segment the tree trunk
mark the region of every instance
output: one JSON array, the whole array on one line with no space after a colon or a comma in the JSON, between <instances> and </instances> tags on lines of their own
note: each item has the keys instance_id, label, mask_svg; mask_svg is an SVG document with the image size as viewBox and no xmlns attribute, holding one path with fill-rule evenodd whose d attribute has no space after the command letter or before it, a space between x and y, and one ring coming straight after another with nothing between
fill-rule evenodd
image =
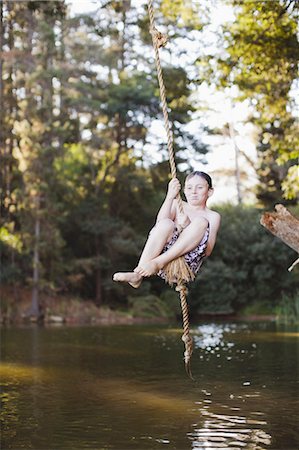
<instances>
[{"instance_id":1,"label":"tree trunk","mask_svg":"<svg viewBox=\"0 0 299 450\"><path fill-rule=\"evenodd\" d=\"M39 295L39 254L40 232L40 225L39 208L40 200L37 196L36 203L36 208L35 231L34 249L33 258L33 281L32 296L31 307L29 311L29 315L34 317L39 318L40 314Z\"/></svg>"},{"instance_id":2,"label":"tree trunk","mask_svg":"<svg viewBox=\"0 0 299 450\"><path fill-rule=\"evenodd\" d=\"M287 245L294 250L299 254L299 219L295 218L282 204L278 204L275 206L276 212L267 212L262 215L260 222L264 227L268 229L271 233L279 238ZM299 257L289 269L290 271L299 261Z\"/></svg>"},{"instance_id":3,"label":"tree trunk","mask_svg":"<svg viewBox=\"0 0 299 450\"><path fill-rule=\"evenodd\" d=\"M240 178L239 157L239 149L236 143L235 136L235 132L234 127L232 123L229 123L229 131L230 137L234 147L235 159L235 177L236 181L237 197L238 205L242 204L242 200L241 186Z\"/></svg>"},{"instance_id":4,"label":"tree trunk","mask_svg":"<svg viewBox=\"0 0 299 450\"><path fill-rule=\"evenodd\" d=\"M96 250L96 254L97 266L95 274L96 279L95 280L96 284L95 303L98 307L102 305L102 276L100 264L100 245L99 238L100 237L96 236L95 241Z\"/></svg>"},{"instance_id":5,"label":"tree trunk","mask_svg":"<svg viewBox=\"0 0 299 450\"><path fill-rule=\"evenodd\" d=\"M0 1L0 111L4 113L3 93L4 95L3 82L3 59L2 55L3 49L4 31L3 22L3 3L4 2ZM4 138L3 140L4 119L3 121L4 114L1 113L0 118L0 141L1 149L3 144Z\"/></svg>"},{"instance_id":6,"label":"tree trunk","mask_svg":"<svg viewBox=\"0 0 299 450\"><path fill-rule=\"evenodd\" d=\"M3 61L2 57L3 41L3 4L1 0L0 2L0 111L3 111ZM3 115L1 112L0 117L0 162L2 159L3 145L4 141L3 136ZM2 272L2 255L0 251L0 268ZM2 299L2 285L0 282L0 299ZM3 199L1 198L0 199L0 205L2 211L2 203ZM2 197L2 193L1 196Z\"/></svg>"}]
</instances>

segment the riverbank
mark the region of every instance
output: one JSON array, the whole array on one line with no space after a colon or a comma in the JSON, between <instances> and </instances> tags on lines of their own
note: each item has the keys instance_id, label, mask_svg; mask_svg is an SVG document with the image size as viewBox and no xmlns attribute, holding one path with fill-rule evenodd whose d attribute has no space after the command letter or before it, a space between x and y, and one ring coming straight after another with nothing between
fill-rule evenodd
<instances>
[{"instance_id":1,"label":"riverbank","mask_svg":"<svg viewBox=\"0 0 299 450\"><path fill-rule=\"evenodd\" d=\"M38 318L30 313L32 291L28 288L20 288L7 286L1 288L0 294L1 298L0 323L10 325L21 325L25 323L31 323L40 322L45 324L86 325L140 324L144 323L163 324L175 321L175 316L180 321L180 310L178 305L177 314L170 316L151 312L150 314L141 308L127 307L127 306L122 309L113 309L107 306L97 307L93 301L68 296L40 293L40 300L41 310ZM211 321L271 321L282 320L285 314L279 314L275 311L266 311L257 307L256 310L249 308L238 314L204 314L196 317L196 321L202 320ZM141 299L146 301L152 299Z\"/></svg>"},{"instance_id":2,"label":"riverbank","mask_svg":"<svg viewBox=\"0 0 299 450\"><path fill-rule=\"evenodd\" d=\"M147 317L137 316L129 309L113 309L107 306L97 306L90 300L84 300L72 297L45 293L40 294L40 313L38 318L30 313L31 305L31 297L32 293L30 289L24 288L3 287L1 290L1 299L0 324L10 324L19 325L27 323L41 322L47 324L85 325L94 324L127 324L150 323L167 323L168 319L164 317Z\"/></svg>"}]
</instances>

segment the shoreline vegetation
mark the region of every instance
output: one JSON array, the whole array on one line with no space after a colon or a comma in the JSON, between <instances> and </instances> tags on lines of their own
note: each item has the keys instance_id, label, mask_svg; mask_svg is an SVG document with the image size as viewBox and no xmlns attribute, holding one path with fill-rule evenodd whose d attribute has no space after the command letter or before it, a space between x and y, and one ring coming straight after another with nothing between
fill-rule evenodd
<instances>
[{"instance_id":1,"label":"shoreline vegetation","mask_svg":"<svg viewBox=\"0 0 299 450\"><path fill-rule=\"evenodd\" d=\"M169 158L161 128L163 121L147 11L142 2L97 2L96 11L73 16L65 1L19 2L5 0L0 3L2 50L1 80L4 87L0 109L4 111L1 127L1 198L0 243L2 322L22 321L34 316L38 319L76 323L129 322L139 320L181 321L181 312L177 293L156 277L149 277L137 290L113 281L112 274L135 267L165 194L170 175ZM275 2L226 2L236 20L225 20L215 33L213 18L214 2L190 2L164 0L158 4L158 22L172 39L163 67L178 177L182 181L192 170L203 170L212 176L215 192L209 205L222 216L222 221L213 253L203 264L200 275L189 285L188 300L191 322L210 312L215 318L257 315L285 315L299 323L299 264L291 273L288 269L297 257L297 242L291 247L272 233L277 217L270 213L277 204L284 205L295 217L299 217L298 150L298 125L294 83L298 75L298 8L294 8L295 0ZM265 213L268 228L261 227L260 219ZM286 228L282 226L280 236L286 237ZM11 293L6 295L5 286L12 286Z\"/></svg>"},{"instance_id":2,"label":"shoreline vegetation","mask_svg":"<svg viewBox=\"0 0 299 450\"><path fill-rule=\"evenodd\" d=\"M72 326L89 325L120 325L143 324L167 324L175 322L180 322L181 318L179 307L175 314L164 314L158 315L148 313L148 311L135 311L130 305L114 309L108 306L97 307L92 300L88 300L60 295L48 294L41 294L41 316L38 318L30 315L31 298L31 290L28 288L5 286L1 291L0 325L13 325L20 326L25 324L36 323L47 325L68 325ZM290 320L283 310L263 311L259 308L250 307L237 313L230 312L219 314L212 312L207 312L191 317L191 321L202 320L265 321L278 321L298 323L298 315Z\"/></svg>"},{"instance_id":3,"label":"shoreline vegetation","mask_svg":"<svg viewBox=\"0 0 299 450\"><path fill-rule=\"evenodd\" d=\"M95 325L130 324L147 322L160 323L166 323L168 320L164 317L135 317L130 309L125 307L122 309L119 308L115 309L105 305L99 307L91 300L86 300L65 295L47 294L40 294L40 305L41 313L39 317L30 314L32 291L28 288L16 288L7 286L2 289L1 298L0 323L7 325L19 325L31 323L38 323L58 325Z\"/></svg>"}]
</instances>

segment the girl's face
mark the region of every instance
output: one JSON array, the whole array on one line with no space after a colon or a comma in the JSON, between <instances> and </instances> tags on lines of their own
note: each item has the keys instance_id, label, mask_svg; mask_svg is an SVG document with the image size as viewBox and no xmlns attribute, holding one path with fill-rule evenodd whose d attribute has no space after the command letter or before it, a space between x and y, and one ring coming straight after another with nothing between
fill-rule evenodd
<instances>
[{"instance_id":1,"label":"girl's face","mask_svg":"<svg viewBox=\"0 0 299 450\"><path fill-rule=\"evenodd\" d=\"M205 204L208 198L211 194L213 190L209 186L207 181L203 178L197 175L194 176L185 182L184 193L186 197L187 201L190 205L201 205Z\"/></svg>"}]
</instances>

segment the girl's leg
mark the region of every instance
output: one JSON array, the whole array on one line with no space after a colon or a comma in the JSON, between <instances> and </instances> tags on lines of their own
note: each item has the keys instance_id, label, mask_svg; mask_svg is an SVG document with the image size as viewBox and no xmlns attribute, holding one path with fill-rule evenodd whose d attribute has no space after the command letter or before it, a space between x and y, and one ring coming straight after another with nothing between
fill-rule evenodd
<instances>
[{"instance_id":1,"label":"girl's leg","mask_svg":"<svg viewBox=\"0 0 299 450\"><path fill-rule=\"evenodd\" d=\"M149 235L141 255L137 268L132 272L123 272L115 273L113 277L113 281L124 281L129 283L132 287L138 288L142 282L143 276L138 270L140 266L142 267L147 265L150 261L157 257L162 251L165 245L171 238L175 229L175 225L173 221L169 219L164 219L156 223L156 224L149 234Z\"/></svg>"},{"instance_id":2,"label":"girl's leg","mask_svg":"<svg viewBox=\"0 0 299 450\"><path fill-rule=\"evenodd\" d=\"M187 253L196 247L201 241L203 237L208 225L208 221L204 218L197 218L192 221L182 232L172 247L171 247L165 252L156 256L150 262L144 261L140 261L139 266L135 269L138 273L144 277L150 276L156 273L161 269L168 263L173 260Z\"/></svg>"},{"instance_id":3,"label":"girl's leg","mask_svg":"<svg viewBox=\"0 0 299 450\"><path fill-rule=\"evenodd\" d=\"M175 227L174 222L170 219L164 219L156 223L156 224L149 234L149 235L143 250L138 263L138 266L141 266L151 260L160 255L165 245L171 238L173 234Z\"/></svg>"}]
</instances>

